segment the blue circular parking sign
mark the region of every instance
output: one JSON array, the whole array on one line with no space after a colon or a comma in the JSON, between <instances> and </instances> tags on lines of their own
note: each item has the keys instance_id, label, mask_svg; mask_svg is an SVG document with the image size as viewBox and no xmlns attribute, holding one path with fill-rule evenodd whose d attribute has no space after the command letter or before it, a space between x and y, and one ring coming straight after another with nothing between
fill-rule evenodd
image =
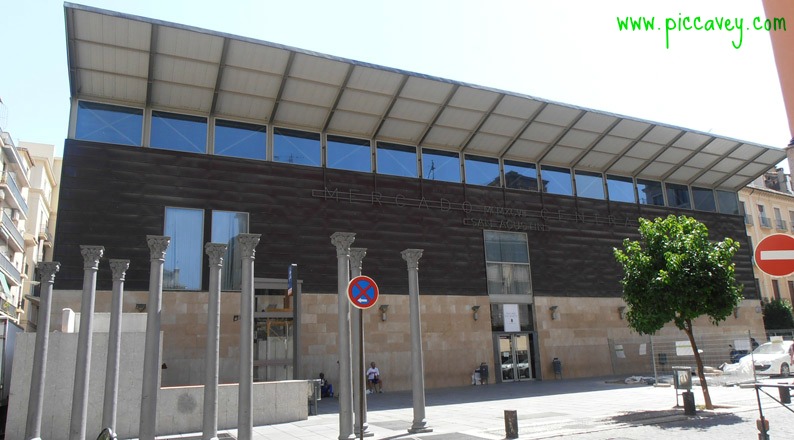
<instances>
[{"instance_id":1,"label":"blue circular parking sign","mask_svg":"<svg viewBox=\"0 0 794 440\"><path fill-rule=\"evenodd\" d=\"M379 296L379 290L377 285L373 279L367 276L357 276L349 282L347 290L348 298L352 305L360 309L367 309L375 305Z\"/></svg>"}]
</instances>

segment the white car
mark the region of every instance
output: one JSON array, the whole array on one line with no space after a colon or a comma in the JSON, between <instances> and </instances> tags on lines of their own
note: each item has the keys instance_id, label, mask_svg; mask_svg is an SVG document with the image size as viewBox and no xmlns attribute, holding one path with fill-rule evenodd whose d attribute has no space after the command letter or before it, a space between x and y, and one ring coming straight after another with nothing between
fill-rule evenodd
<instances>
[{"instance_id":1,"label":"white car","mask_svg":"<svg viewBox=\"0 0 794 440\"><path fill-rule=\"evenodd\" d=\"M756 348L750 355L745 356L740 360L740 364L753 362L756 374L775 375L779 375L783 377L788 377L791 372L791 368L794 363L794 341L790 341L774 340L774 341L765 343Z\"/></svg>"}]
</instances>

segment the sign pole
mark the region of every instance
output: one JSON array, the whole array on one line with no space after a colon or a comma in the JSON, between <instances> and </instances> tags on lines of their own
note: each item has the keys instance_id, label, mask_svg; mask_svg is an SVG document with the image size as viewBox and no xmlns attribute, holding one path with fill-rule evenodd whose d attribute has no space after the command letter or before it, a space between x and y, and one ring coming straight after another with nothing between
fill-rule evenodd
<instances>
[{"instance_id":1,"label":"sign pole","mask_svg":"<svg viewBox=\"0 0 794 440\"><path fill-rule=\"evenodd\" d=\"M365 392L365 377L359 377L359 415L359 430L360 440L363 440L365 435L364 428L364 413L366 395ZM359 332L359 348L358 359L359 367L358 371L363 374L365 365L364 360L363 315L363 309L357 309L359 325L358 334Z\"/></svg>"}]
</instances>

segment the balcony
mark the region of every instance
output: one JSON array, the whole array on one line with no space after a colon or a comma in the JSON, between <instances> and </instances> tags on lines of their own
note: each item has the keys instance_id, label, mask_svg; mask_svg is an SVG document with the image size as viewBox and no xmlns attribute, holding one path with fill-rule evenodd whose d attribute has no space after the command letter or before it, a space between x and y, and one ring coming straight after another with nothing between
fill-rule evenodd
<instances>
[{"instance_id":1,"label":"balcony","mask_svg":"<svg viewBox=\"0 0 794 440\"><path fill-rule=\"evenodd\" d=\"M0 254L0 269L6 276L7 280L11 281L16 285L21 285L21 276L20 272L13 264L5 254Z\"/></svg>"},{"instance_id":2,"label":"balcony","mask_svg":"<svg viewBox=\"0 0 794 440\"><path fill-rule=\"evenodd\" d=\"M786 231L787 229L787 225L785 220L780 219L776 219L775 222L776 229L782 231Z\"/></svg>"},{"instance_id":3,"label":"balcony","mask_svg":"<svg viewBox=\"0 0 794 440\"><path fill-rule=\"evenodd\" d=\"M759 216L760 224L761 227L767 228L771 228L771 220L769 217Z\"/></svg>"},{"instance_id":4,"label":"balcony","mask_svg":"<svg viewBox=\"0 0 794 440\"><path fill-rule=\"evenodd\" d=\"M52 243L52 235L45 225L40 228L40 229L38 237L40 240L44 240L46 246L47 245L51 245Z\"/></svg>"},{"instance_id":5,"label":"balcony","mask_svg":"<svg viewBox=\"0 0 794 440\"><path fill-rule=\"evenodd\" d=\"M4 186L9 189L10 193L12 194L11 206L21 211L21 213L27 218L28 209L28 205L23 197L14 177L10 172L3 172L0 178L0 186Z\"/></svg>"},{"instance_id":6,"label":"balcony","mask_svg":"<svg viewBox=\"0 0 794 440\"><path fill-rule=\"evenodd\" d=\"M11 137L8 132L2 132L3 145L3 149L8 159L12 163L17 164L23 173L27 176L29 169L27 163L20 155Z\"/></svg>"},{"instance_id":7,"label":"balcony","mask_svg":"<svg viewBox=\"0 0 794 440\"><path fill-rule=\"evenodd\" d=\"M749 214L744 214L744 219L746 224L748 225L752 225L754 224L753 220L753 216Z\"/></svg>"},{"instance_id":8,"label":"balcony","mask_svg":"<svg viewBox=\"0 0 794 440\"><path fill-rule=\"evenodd\" d=\"M2 219L1 222L4 234L5 235L12 239L13 243L9 243L13 249L19 252L24 252L24 239L21 233L17 228L12 219L4 212L2 215Z\"/></svg>"}]
</instances>

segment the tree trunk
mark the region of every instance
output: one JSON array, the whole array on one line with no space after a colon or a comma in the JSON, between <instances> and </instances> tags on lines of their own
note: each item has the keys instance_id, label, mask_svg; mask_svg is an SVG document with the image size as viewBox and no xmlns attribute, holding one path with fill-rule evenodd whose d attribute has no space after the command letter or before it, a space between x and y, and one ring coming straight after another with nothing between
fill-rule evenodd
<instances>
[{"instance_id":1,"label":"tree trunk","mask_svg":"<svg viewBox=\"0 0 794 440\"><path fill-rule=\"evenodd\" d=\"M694 338L693 333L691 320L687 319L685 322L685 326L684 330L690 341L694 353L697 369L697 373L700 381L705 403L705 408L712 411L714 408L709 394L708 387L703 368L703 363Z\"/></svg>"}]
</instances>

